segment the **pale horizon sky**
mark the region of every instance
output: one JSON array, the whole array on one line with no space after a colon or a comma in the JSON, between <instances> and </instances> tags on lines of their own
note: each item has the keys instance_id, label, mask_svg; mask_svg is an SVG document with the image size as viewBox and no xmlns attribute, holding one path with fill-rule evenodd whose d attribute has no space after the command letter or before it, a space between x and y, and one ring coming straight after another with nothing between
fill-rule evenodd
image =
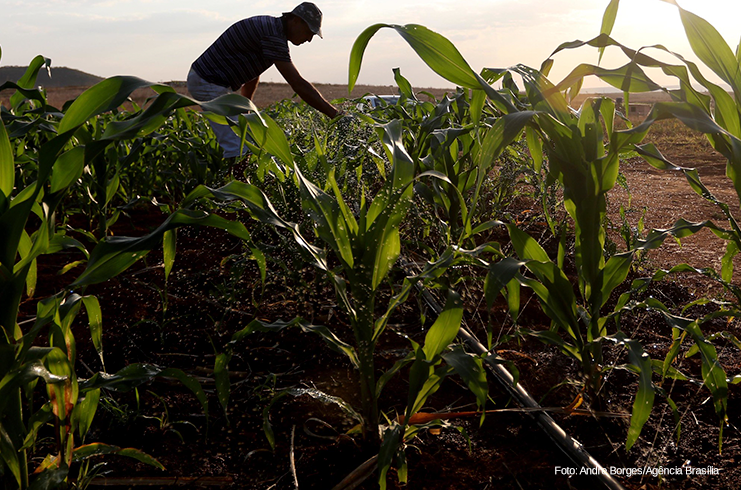
<instances>
[{"instance_id":1,"label":"pale horizon sky","mask_svg":"<svg viewBox=\"0 0 741 490\"><path fill-rule=\"evenodd\" d=\"M293 8L299 1L291 0L241 2L226 0L208 3L189 0L2 0L3 27L0 31L1 65L26 65L38 53L52 59L52 76L55 65L75 68L98 76L133 75L154 82L184 80L190 65L230 24L253 15L278 15ZM298 47L289 44L294 62L304 77L315 83L347 83L349 54L356 37L373 23L422 24L451 40L476 72L484 68L504 68L520 63L536 68L563 42L591 39L599 34L602 16L609 0L470 0L466 2L399 0L316 0L324 14L323 37ZM612 37L633 49L659 43L693 61L694 59L675 7L659 0L622 0ZM358 84L394 85L392 69L398 67L415 88L453 86L430 70L395 31L382 28L370 42L364 58ZM712 23L735 52L741 33L741 0L680 0L681 5ZM585 47L556 54L550 80L558 82L580 63L597 63L597 50ZM623 65L627 60L614 48L603 59L601 65L609 68ZM261 76L262 81L284 82L274 67ZM646 53L667 61L677 62L653 50ZM588 79L584 87L601 86L599 79ZM657 74L654 81L670 83Z\"/></svg>"}]
</instances>

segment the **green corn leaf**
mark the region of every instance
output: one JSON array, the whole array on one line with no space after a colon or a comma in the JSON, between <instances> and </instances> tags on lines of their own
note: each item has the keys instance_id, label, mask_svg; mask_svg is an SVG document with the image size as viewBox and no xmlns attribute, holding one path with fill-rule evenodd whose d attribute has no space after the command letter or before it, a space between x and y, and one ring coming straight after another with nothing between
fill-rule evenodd
<instances>
[{"instance_id":1,"label":"green corn leaf","mask_svg":"<svg viewBox=\"0 0 741 490\"><path fill-rule=\"evenodd\" d=\"M2 462L8 469L14 478L19 488L21 487L21 468L18 456L18 451L15 447L9 435L6 431L4 425L0 425L0 457L2 458Z\"/></svg>"},{"instance_id":2,"label":"green corn leaf","mask_svg":"<svg viewBox=\"0 0 741 490\"><path fill-rule=\"evenodd\" d=\"M386 24L379 23L366 28L358 37L354 43L351 52L349 62L348 89L348 93L351 93L357 81L360 71L363 55L371 38L383 27L390 27Z\"/></svg>"},{"instance_id":3,"label":"green corn leaf","mask_svg":"<svg viewBox=\"0 0 741 490\"><path fill-rule=\"evenodd\" d=\"M103 388L123 392L129 391L151 380L160 375L164 369L155 365L140 363L128 365L117 372L113 374L105 373L96 373L91 378L79 380L80 390L84 392L91 390Z\"/></svg>"},{"instance_id":4,"label":"green corn leaf","mask_svg":"<svg viewBox=\"0 0 741 490\"><path fill-rule=\"evenodd\" d=\"M85 164L85 147L78 146L60 155L53 167L50 182L50 191L52 194L66 189L81 177Z\"/></svg>"},{"instance_id":5,"label":"green corn leaf","mask_svg":"<svg viewBox=\"0 0 741 490\"><path fill-rule=\"evenodd\" d=\"M157 376L173 378L177 379L180 383L191 391L199 402L208 422L209 415L207 397L201 385L197 380L180 369L172 368L165 368Z\"/></svg>"},{"instance_id":6,"label":"green corn leaf","mask_svg":"<svg viewBox=\"0 0 741 490\"><path fill-rule=\"evenodd\" d=\"M739 252L739 247L736 241L729 241L726 247L726 251L722 258L721 264L722 264L721 274L724 281L730 283L732 280L734 267L733 263L733 259Z\"/></svg>"},{"instance_id":7,"label":"green corn leaf","mask_svg":"<svg viewBox=\"0 0 741 490\"><path fill-rule=\"evenodd\" d=\"M29 297L33 297L35 294L37 284L38 276L38 272L37 261L35 258L29 265L28 271L26 277L26 295Z\"/></svg>"},{"instance_id":8,"label":"green corn leaf","mask_svg":"<svg viewBox=\"0 0 741 490\"><path fill-rule=\"evenodd\" d=\"M350 236L358 235L357 234L359 230L358 224L348 205L346 204L336 180L335 175L336 169L332 167L327 178L328 182L332 189L337 203L342 213L342 218Z\"/></svg>"},{"instance_id":9,"label":"green corn leaf","mask_svg":"<svg viewBox=\"0 0 741 490\"><path fill-rule=\"evenodd\" d=\"M73 462L80 462L92 457L102 455L113 454L120 450L120 447L102 443L93 443L84 445L74 448L73 457Z\"/></svg>"},{"instance_id":10,"label":"green corn leaf","mask_svg":"<svg viewBox=\"0 0 741 490\"><path fill-rule=\"evenodd\" d=\"M24 230L21 236L21 238L18 244L18 253L21 258L27 257L30 253L33 246L33 242L31 238L25 230ZM35 277L27 277L27 290L30 291L35 289ZM33 271L35 271L35 266L34 268L35 260L31 264L31 268L27 269L29 274ZM28 263L26 261L23 266L14 269L16 272ZM34 281L34 284L29 284L29 281Z\"/></svg>"},{"instance_id":11,"label":"green corn leaf","mask_svg":"<svg viewBox=\"0 0 741 490\"><path fill-rule=\"evenodd\" d=\"M517 278L522 286L531 288L540 300L541 306L546 313L558 326L566 331L576 344L577 348L581 349L583 342L579 326L576 307L576 298L571 284L561 270L552 263L543 263L531 261L526 264L527 268L535 274L539 281L534 280L520 276Z\"/></svg>"},{"instance_id":12,"label":"green corn leaf","mask_svg":"<svg viewBox=\"0 0 741 490\"><path fill-rule=\"evenodd\" d=\"M721 426L725 424L727 419L727 406L728 392L727 377L725 372L718 360L717 352L714 346L705 340L696 323L688 325L687 329L695 341L700 351L702 362L702 371L703 381L712 394L716 412L719 418Z\"/></svg>"},{"instance_id":13,"label":"green corn leaf","mask_svg":"<svg viewBox=\"0 0 741 490\"><path fill-rule=\"evenodd\" d=\"M518 280L515 278L506 284L507 292L507 302L509 314L513 322L518 321L521 303L520 299L521 297L521 286Z\"/></svg>"},{"instance_id":14,"label":"green corn leaf","mask_svg":"<svg viewBox=\"0 0 741 490\"><path fill-rule=\"evenodd\" d=\"M92 284L104 281L121 273L158 246L165 232L180 226L209 226L223 229L236 236L249 239L249 234L242 223L227 220L218 216L202 212L183 210L178 210L167 218L164 223L152 232L142 237L108 237L100 242L92 252L86 270L74 281L73 286Z\"/></svg>"},{"instance_id":15,"label":"green corn leaf","mask_svg":"<svg viewBox=\"0 0 741 490\"><path fill-rule=\"evenodd\" d=\"M710 68L713 72L730 85L738 102L741 95L741 74L738 61L730 48L723 38L712 25L700 17L678 6L683 25L690 45L697 57Z\"/></svg>"},{"instance_id":16,"label":"green corn leaf","mask_svg":"<svg viewBox=\"0 0 741 490\"><path fill-rule=\"evenodd\" d=\"M599 110L604 122L606 134L611 138L614 128L614 122L616 114L616 106L615 101L609 98L602 98L598 100L599 106Z\"/></svg>"},{"instance_id":17,"label":"green corn leaf","mask_svg":"<svg viewBox=\"0 0 741 490\"><path fill-rule=\"evenodd\" d=\"M24 88L29 89L33 88L35 86L38 73L43 66L46 65L48 70L51 64L51 60L40 55L38 55L32 60L23 76L18 80L17 85ZM24 93L18 91L11 96L10 103L13 110L17 110L23 102L25 98Z\"/></svg>"},{"instance_id":18,"label":"green corn leaf","mask_svg":"<svg viewBox=\"0 0 741 490\"><path fill-rule=\"evenodd\" d=\"M416 96L414 94L412 86L406 78L402 76L400 68L394 68L393 71L395 80L399 89L400 93L407 99L416 100Z\"/></svg>"},{"instance_id":19,"label":"green corn leaf","mask_svg":"<svg viewBox=\"0 0 741 490\"><path fill-rule=\"evenodd\" d=\"M638 153L650 164L656 168L664 170L671 170L683 172L690 186L697 194L721 208L733 230L735 237L741 236L741 228L732 214L727 204L718 200L702 182L699 177L698 173L695 169L680 167L667 160L653 144L639 145L635 147ZM711 229L717 235L727 239L732 237L724 237L725 233L716 227L710 222L705 222L704 225ZM732 254L732 250L727 250L727 255Z\"/></svg>"},{"instance_id":20,"label":"green corn leaf","mask_svg":"<svg viewBox=\"0 0 741 490\"><path fill-rule=\"evenodd\" d=\"M275 450L275 437L271 422L270 421L269 412L272 407L280 400L284 397L288 395L288 391L282 391L273 396L269 404L264 407L263 412L263 431L270 446L273 451Z\"/></svg>"},{"instance_id":21,"label":"green corn leaf","mask_svg":"<svg viewBox=\"0 0 741 490\"><path fill-rule=\"evenodd\" d=\"M350 237L350 232L353 228L353 224L348 225L344 217L343 211L339 202L327 194L303 176L299 169L295 169L296 175L299 182L302 198L302 205L309 213L316 224L316 229L320 237L333 249L350 270L354 264L354 259Z\"/></svg>"},{"instance_id":22,"label":"green corn leaf","mask_svg":"<svg viewBox=\"0 0 741 490\"><path fill-rule=\"evenodd\" d=\"M463 313L463 304L460 296L455 291L450 290L443 310L426 334L423 351L427 360L431 361L439 355L450 345L457 335L461 324Z\"/></svg>"},{"instance_id":23,"label":"green corn leaf","mask_svg":"<svg viewBox=\"0 0 741 490\"><path fill-rule=\"evenodd\" d=\"M673 341L662 364L662 372L661 370L662 377L665 377L672 367L672 364L678 356L680 350L681 344L684 340L687 334L687 331L682 331L676 327L672 329L673 331Z\"/></svg>"},{"instance_id":24,"label":"green corn leaf","mask_svg":"<svg viewBox=\"0 0 741 490\"><path fill-rule=\"evenodd\" d=\"M533 159L534 169L537 173L540 173L543 162L543 149L541 140L533 128L528 127L526 130L526 140L531 158Z\"/></svg>"},{"instance_id":25,"label":"green corn leaf","mask_svg":"<svg viewBox=\"0 0 741 490\"><path fill-rule=\"evenodd\" d=\"M393 120L381 127L383 134L382 140L392 163L392 172L383 189L375 197L366 214L367 229L374 225L377 217L382 214L387 220L400 221L412 195L412 189L410 185L414 177L414 162L404 146L402 124L400 120ZM403 203L398 207L392 205L396 199ZM381 231L385 226L377 226Z\"/></svg>"},{"instance_id":26,"label":"green corn leaf","mask_svg":"<svg viewBox=\"0 0 741 490\"><path fill-rule=\"evenodd\" d=\"M521 136L523 130L536 114L534 111L519 111L514 113L508 114L498 119L490 129L486 133L478 158L479 163L485 172L511 143Z\"/></svg>"},{"instance_id":27,"label":"green corn leaf","mask_svg":"<svg viewBox=\"0 0 741 490\"><path fill-rule=\"evenodd\" d=\"M78 384L76 378L76 374L67 354L59 348L54 348L44 357L44 363L48 370L56 376L64 378L65 382L51 384L47 384L47 391L51 400L54 413L60 420L63 420L71 414L67 412L67 408L76 404L78 396Z\"/></svg>"},{"instance_id":28,"label":"green corn leaf","mask_svg":"<svg viewBox=\"0 0 741 490\"><path fill-rule=\"evenodd\" d=\"M85 394L84 398L79 401L74 408L73 413L73 423L76 427L81 439L84 440L84 439L90 428L99 404L100 396L100 390L91 390Z\"/></svg>"},{"instance_id":29,"label":"green corn leaf","mask_svg":"<svg viewBox=\"0 0 741 490\"><path fill-rule=\"evenodd\" d=\"M140 450L133 448L122 448L115 446L102 443L92 443L74 449L73 456L73 461L78 462L83 461L94 456L112 454L132 458L161 470L165 469L161 463L148 454Z\"/></svg>"},{"instance_id":30,"label":"green corn leaf","mask_svg":"<svg viewBox=\"0 0 741 490\"><path fill-rule=\"evenodd\" d=\"M279 158L283 163L291 168L294 166L293 156L285 134L282 128L271 118L265 114L251 113L244 116L248 122L250 130L257 145L269 153Z\"/></svg>"},{"instance_id":31,"label":"green corn leaf","mask_svg":"<svg viewBox=\"0 0 741 490\"><path fill-rule=\"evenodd\" d=\"M547 345L553 345L559 348L560 351L567 356L571 357L581 362L582 358L581 348L575 346L569 342L565 341L563 337L553 330L541 330L537 331L527 330L523 332Z\"/></svg>"},{"instance_id":32,"label":"green corn leaf","mask_svg":"<svg viewBox=\"0 0 741 490\"><path fill-rule=\"evenodd\" d=\"M132 390L156 377L167 377L176 379L192 392L201 405L205 415L208 417L208 404L206 396L200 384L192 377L177 368L163 368L155 365L140 363L128 365L114 374L102 373L97 373L90 378L79 382L80 391L85 392L103 388L123 392Z\"/></svg>"},{"instance_id":33,"label":"green corn leaf","mask_svg":"<svg viewBox=\"0 0 741 490\"><path fill-rule=\"evenodd\" d=\"M134 90L152 85L151 83L135 77L125 76L119 76L106 79L98 83L81 94L70 106L67 110L59 125L58 132L62 134L77 127L95 115L115 109L125 102Z\"/></svg>"},{"instance_id":34,"label":"green corn leaf","mask_svg":"<svg viewBox=\"0 0 741 490\"><path fill-rule=\"evenodd\" d=\"M57 384L64 383L67 378L62 376L58 376L49 371L40 360L28 360L19 368L8 372L0 381L0 413L4 410L14 391L41 377L48 384ZM42 357L48 354L52 349L46 348L43 352Z\"/></svg>"},{"instance_id":35,"label":"green corn leaf","mask_svg":"<svg viewBox=\"0 0 741 490\"><path fill-rule=\"evenodd\" d=\"M675 431L676 437L676 441L679 442L681 434L681 414L678 407L674 401L668 396L666 398L667 402L671 409L675 421L676 427Z\"/></svg>"},{"instance_id":36,"label":"green corn leaf","mask_svg":"<svg viewBox=\"0 0 741 490\"><path fill-rule=\"evenodd\" d=\"M391 466L392 462L396 459L396 455L401 448L403 442L404 428L402 425L393 425L384 431L383 436L383 440L378 455L378 469L379 477L378 481L380 490L385 490L387 486L386 476Z\"/></svg>"},{"instance_id":37,"label":"green corn leaf","mask_svg":"<svg viewBox=\"0 0 741 490\"><path fill-rule=\"evenodd\" d=\"M686 332L690 335L695 343L696 350L700 352L702 363L702 375L704 384L712 394L716 413L719 419L720 426L719 447L722 447L722 429L727 421L728 383L725 371L718 360L717 352L714 346L706 340L700 329L697 322L671 314L665 311L661 312L668 324Z\"/></svg>"},{"instance_id":38,"label":"green corn leaf","mask_svg":"<svg viewBox=\"0 0 741 490\"><path fill-rule=\"evenodd\" d=\"M507 226L513 246L515 249L519 257L524 260L533 260L545 263L550 262L550 258L540 244L529 235L512 224L508 224Z\"/></svg>"},{"instance_id":39,"label":"green corn leaf","mask_svg":"<svg viewBox=\"0 0 741 490\"><path fill-rule=\"evenodd\" d=\"M638 388L634 401L630 424L626 441L626 451L630 450L639 437L643 427L648 419L653 408L655 393L651 380L653 371L651 359L644 351L642 346L639 341L628 339L623 333L618 333L612 339L627 347L629 361L637 372L639 377Z\"/></svg>"},{"instance_id":40,"label":"green corn leaf","mask_svg":"<svg viewBox=\"0 0 741 490\"><path fill-rule=\"evenodd\" d=\"M54 490L60 487L68 477L69 472L69 468L65 463L57 467L56 459L48 454L41 466L41 469L36 469L41 473L34 477L29 487L29 490Z\"/></svg>"},{"instance_id":41,"label":"green corn leaf","mask_svg":"<svg viewBox=\"0 0 741 490\"><path fill-rule=\"evenodd\" d=\"M28 430L23 445L18 451L26 450L33 447L37 443L39 431L43 428L48 427L48 424L53 423L53 417L51 405L47 402L35 413L31 415L31 416L27 423Z\"/></svg>"},{"instance_id":42,"label":"green corn leaf","mask_svg":"<svg viewBox=\"0 0 741 490\"><path fill-rule=\"evenodd\" d=\"M217 393L217 397L223 409L225 417L227 413L227 409L231 391L231 387L228 370L228 365L232 356L227 353L221 353L216 356L214 367L214 375Z\"/></svg>"},{"instance_id":43,"label":"green corn leaf","mask_svg":"<svg viewBox=\"0 0 741 490\"><path fill-rule=\"evenodd\" d=\"M44 254L48 249L50 243L48 226L40 226L38 230L33 235L30 240L30 250L28 247L28 242L24 238L25 230L22 232L21 239L18 245L18 251L21 252L21 260L15 264L13 271L17 274L22 270L27 267L40 255Z\"/></svg>"},{"instance_id":44,"label":"green corn leaf","mask_svg":"<svg viewBox=\"0 0 741 490\"><path fill-rule=\"evenodd\" d=\"M357 356L353 347L341 340L325 326L310 324L299 318L295 318L289 322L282 321L280 320L272 323L268 323L257 320L253 320L244 328L234 334L230 342L230 345L235 343L256 332L279 332L285 328L297 326L305 332L319 335L331 348L337 352L345 354L356 367L358 364Z\"/></svg>"},{"instance_id":45,"label":"green corn leaf","mask_svg":"<svg viewBox=\"0 0 741 490\"><path fill-rule=\"evenodd\" d=\"M422 26L414 24L403 25L381 24L376 24L367 28L356 40L351 51L349 66L348 90L351 91L357 81L364 52L371 37L379 30L384 27L394 29L404 38L420 57L431 69L444 78L462 87L481 89L479 78L452 43L441 35Z\"/></svg>"},{"instance_id":46,"label":"green corn leaf","mask_svg":"<svg viewBox=\"0 0 741 490\"><path fill-rule=\"evenodd\" d=\"M185 207L192 204L201 198L214 198L226 201L238 199L248 206L251 216L258 221L289 230L293 235L297 243L310 254L315 265L323 270L328 271L325 252L321 249L312 245L304 238L296 224L285 221L278 214L263 192L255 186L238 181L233 181L218 189L212 189L201 185L195 189L182 201L181 206ZM236 236L249 241L249 235L245 228ZM230 229L230 233L234 234L236 228Z\"/></svg>"},{"instance_id":47,"label":"green corn leaf","mask_svg":"<svg viewBox=\"0 0 741 490\"><path fill-rule=\"evenodd\" d=\"M393 166L390 177L380 192L375 196L365 216L365 226L367 231L361 230L364 242L376 245L364 248L361 266L371 273L371 280L373 291L379 286L398 258L400 251L399 226L410 206L413 195L414 162L403 146L401 122L395 119L383 127L383 141L390 153Z\"/></svg>"},{"instance_id":48,"label":"green corn leaf","mask_svg":"<svg viewBox=\"0 0 741 490\"><path fill-rule=\"evenodd\" d=\"M596 76L612 86L626 92L635 93L639 93L660 90L661 86L652 81L638 64L634 63L629 63L619 68L613 69L608 69L588 64L581 64L574 69L561 81L556 86L562 90L567 88L588 76Z\"/></svg>"},{"instance_id":49,"label":"green corn leaf","mask_svg":"<svg viewBox=\"0 0 741 490\"><path fill-rule=\"evenodd\" d=\"M399 230L391 225L382 230L378 226L379 232L369 235L378 237L378 244L375 249L373 256L374 267L372 271L372 278L371 282L373 291L377 289L388 274L391 269L398 258L401 251L401 243Z\"/></svg>"},{"instance_id":50,"label":"green corn leaf","mask_svg":"<svg viewBox=\"0 0 741 490\"><path fill-rule=\"evenodd\" d=\"M14 189L15 166L12 148L7 131L1 119L0 122L0 214L4 213L8 206Z\"/></svg>"},{"instance_id":51,"label":"green corn leaf","mask_svg":"<svg viewBox=\"0 0 741 490\"><path fill-rule=\"evenodd\" d=\"M326 405L332 405L341 409L343 413L351 419L362 423L362 416L349 404L341 398L327 394L326 392L313 388L290 388L285 391L292 396L297 397L307 395L314 399L319 401Z\"/></svg>"},{"instance_id":52,"label":"green corn leaf","mask_svg":"<svg viewBox=\"0 0 741 490\"><path fill-rule=\"evenodd\" d=\"M419 349L419 345L410 340L413 351L408 353L406 357L395 362L393 366L382 374L377 380L375 394L376 398L380 397L382 390L388 382L404 368L414 361L415 357L413 352Z\"/></svg>"},{"instance_id":53,"label":"green corn leaf","mask_svg":"<svg viewBox=\"0 0 741 490\"><path fill-rule=\"evenodd\" d=\"M172 230L165 231L163 235L163 257L165 281L167 282L175 261L177 242L177 229L170 229Z\"/></svg>"},{"instance_id":54,"label":"green corn leaf","mask_svg":"<svg viewBox=\"0 0 741 490\"><path fill-rule=\"evenodd\" d=\"M105 200L105 206L107 206L115 196L119 189L120 183L120 177L117 171L113 176L108 182L106 187Z\"/></svg>"},{"instance_id":55,"label":"green corn leaf","mask_svg":"<svg viewBox=\"0 0 741 490\"><path fill-rule=\"evenodd\" d=\"M484 291L488 309L490 310L496 298L504 287L513 280L516 275L525 263L510 257L508 257L490 266L484 284Z\"/></svg>"},{"instance_id":56,"label":"green corn leaf","mask_svg":"<svg viewBox=\"0 0 741 490\"><path fill-rule=\"evenodd\" d=\"M481 120L486 99L486 93L482 90L477 90L473 89L471 94L470 107L470 119L473 124L479 124Z\"/></svg>"},{"instance_id":57,"label":"green corn leaf","mask_svg":"<svg viewBox=\"0 0 741 490\"><path fill-rule=\"evenodd\" d=\"M437 369L433 369L429 362L424 360L420 360L414 363L410 371L409 392L409 402L405 416L407 421L414 414L418 412L422 409L429 397L433 395L440 387L445 378L453 371L452 367L444 365Z\"/></svg>"},{"instance_id":58,"label":"green corn leaf","mask_svg":"<svg viewBox=\"0 0 741 490\"><path fill-rule=\"evenodd\" d=\"M478 409L482 410L485 407L488 395L488 386L482 360L481 358L467 353L460 347L456 347L450 352L442 354L443 358L466 383L471 392L476 396Z\"/></svg>"},{"instance_id":59,"label":"green corn leaf","mask_svg":"<svg viewBox=\"0 0 741 490\"><path fill-rule=\"evenodd\" d=\"M633 252L613 255L607 262L604 267L600 272L601 280L597 282L602 284L601 294L602 300L600 306L604 306L609 299L612 292L615 288L622 284L630 271L633 257Z\"/></svg>"},{"instance_id":60,"label":"green corn leaf","mask_svg":"<svg viewBox=\"0 0 741 490\"><path fill-rule=\"evenodd\" d=\"M672 236L680 238L686 237L699 231L706 227L713 229L712 222L702 222L696 223L688 222L683 219L679 219L672 228L664 229L654 229L648 234L645 240L638 240L636 245L635 250L650 250L659 247L667 237Z\"/></svg>"},{"instance_id":61,"label":"green corn leaf","mask_svg":"<svg viewBox=\"0 0 741 490\"><path fill-rule=\"evenodd\" d=\"M462 87L471 88L480 88L479 79L455 46L447 39L439 34L423 26L412 24L402 26L390 26L398 32L417 53L420 57L431 69L444 78Z\"/></svg>"},{"instance_id":62,"label":"green corn leaf","mask_svg":"<svg viewBox=\"0 0 741 490\"><path fill-rule=\"evenodd\" d=\"M601 27L600 34L610 35L613 29L619 6L619 0L611 0L604 12ZM601 47L599 50L599 60L601 61L604 51L605 47Z\"/></svg>"},{"instance_id":63,"label":"green corn leaf","mask_svg":"<svg viewBox=\"0 0 741 490\"><path fill-rule=\"evenodd\" d=\"M89 295L82 298L83 303L88 316L91 338L104 370L105 370L105 366L103 356L102 333L102 314L99 302L96 296Z\"/></svg>"}]
</instances>

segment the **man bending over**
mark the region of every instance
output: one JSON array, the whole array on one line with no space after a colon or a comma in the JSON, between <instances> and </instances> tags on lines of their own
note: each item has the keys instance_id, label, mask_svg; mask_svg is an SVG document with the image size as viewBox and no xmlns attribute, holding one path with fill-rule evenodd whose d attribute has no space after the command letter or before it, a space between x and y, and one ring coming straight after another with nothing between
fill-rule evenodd
<instances>
[{"instance_id":1,"label":"man bending over","mask_svg":"<svg viewBox=\"0 0 741 490\"><path fill-rule=\"evenodd\" d=\"M292 88L306 103L331 118L338 114L338 110L322 96L314 86L302 77L291 60L288 41L297 46L311 41L314 35L322 36L321 30L322 14L316 5L310 2L304 2L280 17L256 16L241 20L231 26L192 64L187 80L188 90L193 97L201 101L207 101L237 90L247 98L252 99L259 83L259 76L270 67L274 65ZM240 157L240 139L229 126L211 123L219 143L223 149L225 158Z\"/></svg>"}]
</instances>

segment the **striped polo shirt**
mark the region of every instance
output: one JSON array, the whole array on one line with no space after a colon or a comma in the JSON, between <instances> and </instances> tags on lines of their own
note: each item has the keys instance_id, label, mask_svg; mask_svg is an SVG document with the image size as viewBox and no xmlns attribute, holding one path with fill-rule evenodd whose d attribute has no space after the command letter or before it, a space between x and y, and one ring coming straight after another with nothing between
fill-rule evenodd
<instances>
[{"instance_id":1,"label":"striped polo shirt","mask_svg":"<svg viewBox=\"0 0 741 490\"><path fill-rule=\"evenodd\" d=\"M281 17L263 16L255 16L237 22L230 27L193 63L192 67L205 81L236 90L243 84L256 78L270 67L277 61L291 61L285 30Z\"/></svg>"}]
</instances>

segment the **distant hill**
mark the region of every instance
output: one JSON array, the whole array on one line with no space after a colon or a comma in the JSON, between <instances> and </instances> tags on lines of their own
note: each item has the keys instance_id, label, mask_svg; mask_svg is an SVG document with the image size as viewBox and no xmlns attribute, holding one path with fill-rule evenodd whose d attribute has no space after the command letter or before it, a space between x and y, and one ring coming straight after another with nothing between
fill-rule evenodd
<instances>
[{"instance_id":1,"label":"distant hill","mask_svg":"<svg viewBox=\"0 0 741 490\"><path fill-rule=\"evenodd\" d=\"M46 69L42 68L39 72L36 85L42 86L46 88L76 86L91 86L104 79L75 69L64 67L51 67L52 78L49 78ZM0 84L5 83L6 81L17 82L25 73L27 67L17 66L0 66Z\"/></svg>"}]
</instances>

